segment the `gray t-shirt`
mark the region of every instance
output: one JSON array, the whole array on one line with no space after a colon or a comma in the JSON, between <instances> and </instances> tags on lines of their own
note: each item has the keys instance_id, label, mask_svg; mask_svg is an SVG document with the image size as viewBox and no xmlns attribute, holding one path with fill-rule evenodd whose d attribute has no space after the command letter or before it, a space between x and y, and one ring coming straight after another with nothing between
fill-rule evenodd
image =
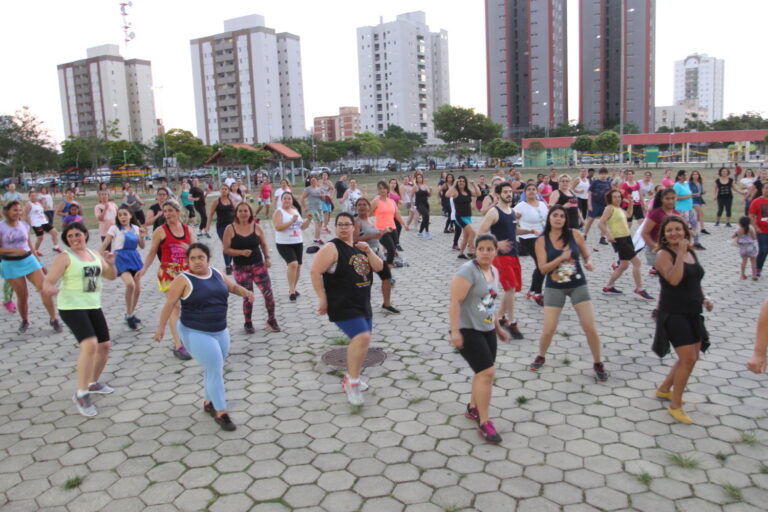
<instances>
[{"instance_id":1,"label":"gray t-shirt","mask_svg":"<svg viewBox=\"0 0 768 512\"><path fill-rule=\"evenodd\" d=\"M319 187L315 188L309 187L306 188L307 196L307 209L311 212L315 211L320 213L321 207L322 198L324 194L322 189Z\"/></svg>"},{"instance_id":2,"label":"gray t-shirt","mask_svg":"<svg viewBox=\"0 0 768 512\"><path fill-rule=\"evenodd\" d=\"M498 275L495 269L491 266L491 271L493 275L493 281L488 282L482 272L477 266L473 260L462 265L455 274L472 284L465 298L462 302L460 308L459 328L468 328L480 331L489 331L494 329L493 315L500 287L498 281Z\"/></svg>"}]
</instances>

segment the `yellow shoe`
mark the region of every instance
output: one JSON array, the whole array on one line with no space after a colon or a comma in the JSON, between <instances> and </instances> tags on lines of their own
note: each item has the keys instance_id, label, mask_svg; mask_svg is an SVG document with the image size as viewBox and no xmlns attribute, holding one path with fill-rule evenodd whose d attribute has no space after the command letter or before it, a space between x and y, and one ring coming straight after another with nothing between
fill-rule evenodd
<instances>
[{"instance_id":1,"label":"yellow shoe","mask_svg":"<svg viewBox=\"0 0 768 512\"><path fill-rule=\"evenodd\" d=\"M672 398L672 391L664 392L657 389L655 392L655 396L662 399L671 400Z\"/></svg>"},{"instance_id":2,"label":"yellow shoe","mask_svg":"<svg viewBox=\"0 0 768 512\"><path fill-rule=\"evenodd\" d=\"M681 423L688 424L692 424L693 422L691 418L681 409L683 408L674 409L670 407L667 410L670 415L677 421Z\"/></svg>"}]
</instances>

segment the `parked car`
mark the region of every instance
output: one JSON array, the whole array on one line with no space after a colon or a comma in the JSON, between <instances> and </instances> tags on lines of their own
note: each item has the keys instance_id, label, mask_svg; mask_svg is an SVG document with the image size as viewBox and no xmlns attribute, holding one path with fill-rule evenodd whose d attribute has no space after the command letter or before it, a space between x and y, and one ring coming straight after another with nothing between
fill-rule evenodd
<instances>
[{"instance_id":1,"label":"parked car","mask_svg":"<svg viewBox=\"0 0 768 512\"><path fill-rule=\"evenodd\" d=\"M513 167L523 167L523 158L521 157L519 157L509 164Z\"/></svg>"},{"instance_id":2,"label":"parked car","mask_svg":"<svg viewBox=\"0 0 768 512\"><path fill-rule=\"evenodd\" d=\"M425 164L419 164L416 168L417 171L426 171L428 170L428 166Z\"/></svg>"}]
</instances>

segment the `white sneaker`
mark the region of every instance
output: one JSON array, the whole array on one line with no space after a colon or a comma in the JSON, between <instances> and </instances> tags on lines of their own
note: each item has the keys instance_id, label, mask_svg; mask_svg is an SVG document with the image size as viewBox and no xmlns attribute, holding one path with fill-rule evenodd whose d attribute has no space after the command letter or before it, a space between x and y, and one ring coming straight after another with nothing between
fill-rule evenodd
<instances>
[{"instance_id":1,"label":"white sneaker","mask_svg":"<svg viewBox=\"0 0 768 512\"><path fill-rule=\"evenodd\" d=\"M423 238L428 240L432 240L432 237L430 233L426 232L425 231Z\"/></svg>"},{"instance_id":2,"label":"white sneaker","mask_svg":"<svg viewBox=\"0 0 768 512\"><path fill-rule=\"evenodd\" d=\"M352 383L347 380L342 380L342 387L346 393L349 403L354 406L360 406L364 404L361 387L360 383Z\"/></svg>"},{"instance_id":3,"label":"white sneaker","mask_svg":"<svg viewBox=\"0 0 768 512\"><path fill-rule=\"evenodd\" d=\"M360 391L364 392L368 390L370 388L369 387L368 383L364 380L362 376L360 376L359 379ZM346 375L345 375L342 380L342 386L345 386L347 381L348 380Z\"/></svg>"},{"instance_id":4,"label":"white sneaker","mask_svg":"<svg viewBox=\"0 0 768 512\"><path fill-rule=\"evenodd\" d=\"M97 415L97 410L93 405L91 401L90 394L86 394L79 398L78 399L77 392L73 395L72 399L76 406L80 414L87 417L92 417Z\"/></svg>"},{"instance_id":5,"label":"white sneaker","mask_svg":"<svg viewBox=\"0 0 768 512\"><path fill-rule=\"evenodd\" d=\"M99 382L96 382L89 384L88 389L89 393L102 394L112 394L115 390L109 386L105 384Z\"/></svg>"}]
</instances>

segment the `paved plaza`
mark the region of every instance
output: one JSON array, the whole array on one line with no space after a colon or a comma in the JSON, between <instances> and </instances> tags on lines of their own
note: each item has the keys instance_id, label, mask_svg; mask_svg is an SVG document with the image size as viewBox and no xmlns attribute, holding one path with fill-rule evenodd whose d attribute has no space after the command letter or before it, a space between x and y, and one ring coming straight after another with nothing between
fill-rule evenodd
<instances>
[{"instance_id":1,"label":"paved plaza","mask_svg":"<svg viewBox=\"0 0 768 512\"><path fill-rule=\"evenodd\" d=\"M336 327L317 315L309 278L310 255L305 258L297 303L289 303L282 261L273 249L272 276L281 333L244 335L240 299L231 296L229 317L232 345L225 372L229 408L238 430L224 433L202 409L201 369L194 361L182 362L172 357L169 331L162 345L150 341L162 301L152 273L145 279L138 314L146 327L131 332L123 321L123 285L118 281L105 283L104 306L113 337L113 348L103 379L117 390L114 394L94 397L99 416L89 419L78 414L72 401L76 350L71 333L52 334L38 297L33 294L30 331L17 335L18 315L0 315L0 511L15 511L318 511L533 511L639 510L652 512L765 511L768 500L768 376L748 373L744 366L752 348L757 305L766 295L765 282L738 281L737 250L730 242L731 229L710 227L700 257L707 272L703 288L715 301L715 311L706 315L713 347L696 365L684 400L695 425L675 424L653 392L673 360L661 361L649 350L655 325L649 316L654 305L631 295L631 277L625 274L617 284L627 295L607 298L601 294L613 253L604 245L594 256L596 271L587 274L610 378L604 385L594 381L589 353L572 308L566 306L545 366L538 375L525 368L535 355L542 309L518 295L518 319L526 340L500 344L491 417L504 440L499 446L486 445L463 413L469 397L470 368L448 343L447 303L449 280L461 262L450 249L450 235L437 234L431 242L404 231L401 239L409 267L394 270L393 304L402 310L401 315L382 315L378 277L372 293L375 314L373 345L386 351L387 361L364 371L371 387L362 410L352 410L340 388L339 371L322 363L321 356L344 341ZM263 301L257 291L254 326L264 325ZM529 284L532 262L523 258L524 287ZM649 293L658 296L658 285L643 272ZM219 241L212 239L216 265L222 268ZM432 230L441 232L442 219L436 218Z\"/></svg>"}]
</instances>

